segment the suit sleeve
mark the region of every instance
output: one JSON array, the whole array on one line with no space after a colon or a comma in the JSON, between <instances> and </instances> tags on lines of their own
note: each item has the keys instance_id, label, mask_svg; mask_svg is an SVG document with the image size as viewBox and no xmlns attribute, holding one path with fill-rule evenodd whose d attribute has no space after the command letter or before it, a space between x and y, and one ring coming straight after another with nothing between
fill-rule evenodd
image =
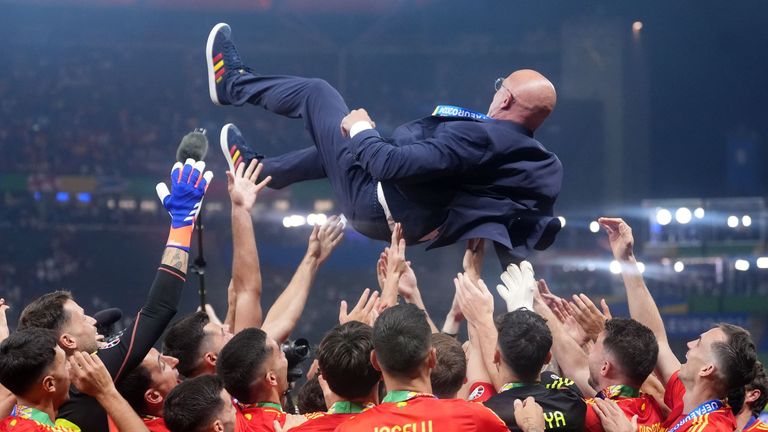
<instances>
[{"instance_id":1,"label":"suit sleeve","mask_svg":"<svg viewBox=\"0 0 768 432\"><path fill-rule=\"evenodd\" d=\"M141 308L131 324L114 344L98 351L99 356L116 382L129 371L136 367L143 360L147 353L159 339L176 313L185 281L185 275L176 268L162 264L158 269L156 276L150 289L145 305Z\"/></svg>"},{"instance_id":2,"label":"suit sleeve","mask_svg":"<svg viewBox=\"0 0 768 432\"><path fill-rule=\"evenodd\" d=\"M363 131L352 137L350 146L354 156L376 181L382 181L423 181L463 172L481 162L486 154L489 141L485 131L476 125L457 122L438 131L435 136L422 140L417 140L405 145L395 145L385 140L373 129Z\"/></svg>"}]
</instances>

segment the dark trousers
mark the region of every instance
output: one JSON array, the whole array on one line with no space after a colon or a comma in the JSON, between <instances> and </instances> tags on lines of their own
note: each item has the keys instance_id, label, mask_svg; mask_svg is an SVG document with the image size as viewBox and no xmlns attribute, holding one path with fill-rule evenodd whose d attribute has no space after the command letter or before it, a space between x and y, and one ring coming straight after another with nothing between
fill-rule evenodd
<instances>
[{"instance_id":1,"label":"dark trousers","mask_svg":"<svg viewBox=\"0 0 768 432\"><path fill-rule=\"evenodd\" d=\"M265 158L263 175L271 175L273 179L271 186L279 188L296 182L327 177L333 190L340 209L357 230L368 237L385 241L389 239L390 233L385 214L377 198L376 183L355 159L348 147L348 138L343 137L340 130L341 121L350 111L339 93L325 81L320 79L285 76L263 76L245 72L227 83L228 98L233 105L241 106L247 103L260 106L273 113L292 118L302 118L316 148L310 148L292 152L277 157Z\"/></svg>"}]
</instances>

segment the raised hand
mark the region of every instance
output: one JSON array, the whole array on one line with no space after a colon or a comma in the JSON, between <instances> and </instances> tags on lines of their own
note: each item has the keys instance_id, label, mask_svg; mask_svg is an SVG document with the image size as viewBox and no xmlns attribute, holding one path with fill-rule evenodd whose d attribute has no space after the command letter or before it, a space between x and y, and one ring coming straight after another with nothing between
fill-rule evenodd
<instances>
[{"instance_id":1,"label":"raised hand","mask_svg":"<svg viewBox=\"0 0 768 432\"><path fill-rule=\"evenodd\" d=\"M343 234L344 225L340 218L334 215L329 218L321 227L315 226L310 236L307 254L316 258L319 263L324 263L343 238Z\"/></svg>"},{"instance_id":2,"label":"raised hand","mask_svg":"<svg viewBox=\"0 0 768 432\"><path fill-rule=\"evenodd\" d=\"M359 108L352 111L343 118L340 127L342 136L346 137L350 137L351 127L356 123L360 121L367 121L374 128L376 127L375 122L371 119L369 115L365 109Z\"/></svg>"},{"instance_id":3,"label":"raised hand","mask_svg":"<svg viewBox=\"0 0 768 432\"><path fill-rule=\"evenodd\" d=\"M465 274L459 273L454 280L456 291L456 297L459 307L469 323L472 324L493 321L493 313L494 309L493 296L488 289L484 282L480 279L476 284Z\"/></svg>"},{"instance_id":4,"label":"raised hand","mask_svg":"<svg viewBox=\"0 0 768 432\"><path fill-rule=\"evenodd\" d=\"M485 239L470 239L468 243L462 262L464 271L475 283L480 279L481 275L485 249Z\"/></svg>"},{"instance_id":5,"label":"raised hand","mask_svg":"<svg viewBox=\"0 0 768 432\"><path fill-rule=\"evenodd\" d=\"M532 266L528 261L523 261L519 266L512 264L508 265L506 271L502 273L500 277L503 284L497 285L496 289L506 304L508 312L524 307L533 310L533 303L534 291L538 290Z\"/></svg>"},{"instance_id":6,"label":"raised hand","mask_svg":"<svg viewBox=\"0 0 768 432\"><path fill-rule=\"evenodd\" d=\"M263 164L259 163L258 159L253 159L247 167L243 163L239 164L234 173L227 171L227 176L228 190L233 207L241 207L248 211L252 209L256 201L257 196L260 191L265 188L272 178L269 176L260 182L256 183L259 176L263 168Z\"/></svg>"},{"instance_id":7,"label":"raised hand","mask_svg":"<svg viewBox=\"0 0 768 432\"><path fill-rule=\"evenodd\" d=\"M406 246L403 237L402 228L401 224L396 223L392 233L390 246L386 250L386 270L384 287L381 296L382 300L381 305L382 309L397 304L397 297L399 286L401 276L406 272L408 266L405 257L405 250Z\"/></svg>"},{"instance_id":8,"label":"raised hand","mask_svg":"<svg viewBox=\"0 0 768 432\"><path fill-rule=\"evenodd\" d=\"M571 314L582 328L590 340L596 341L598 334L604 330L606 320L612 318L607 304L604 299L601 299L602 312L598 309L590 299L584 294L577 295L573 295L573 302L569 304Z\"/></svg>"},{"instance_id":9,"label":"raised hand","mask_svg":"<svg viewBox=\"0 0 768 432\"><path fill-rule=\"evenodd\" d=\"M115 389L111 376L103 363L97 355L92 355L84 352L76 351L68 359L70 366L70 374L72 382L78 390L84 393L97 398Z\"/></svg>"},{"instance_id":10,"label":"raised hand","mask_svg":"<svg viewBox=\"0 0 768 432\"><path fill-rule=\"evenodd\" d=\"M598 416L605 432L638 432L638 416L634 415L631 420L627 419L626 415L617 404L612 400L608 399L594 398L595 404L593 407L595 412Z\"/></svg>"},{"instance_id":11,"label":"raised hand","mask_svg":"<svg viewBox=\"0 0 768 432\"><path fill-rule=\"evenodd\" d=\"M631 227L622 219L618 218L608 218L602 217L597 220L605 229L608 235L609 242L615 259L622 261L628 261L634 258L633 248L634 240Z\"/></svg>"},{"instance_id":12,"label":"raised hand","mask_svg":"<svg viewBox=\"0 0 768 432\"><path fill-rule=\"evenodd\" d=\"M183 165L179 161L173 165L171 173L171 186L170 191L166 184L161 182L156 185L156 191L161 202L171 216L171 230L168 241L167 247L175 247L189 252L192 232L195 220L199 212L204 195L213 177L213 173L209 171L204 172L206 162L187 159Z\"/></svg>"},{"instance_id":13,"label":"raised hand","mask_svg":"<svg viewBox=\"0 0 768 432\"><path fill-rule=\"evenodd\" d=\"M348 312L348 306L346 301L342 300L340 305L339 318L339 323L342 324L352 321L358 321L366 324L372 326L378 315L377 309L380 301L378 291L374 291L373 294L370 294L370 289L366 288L352 311Z\"/></svg>"}]
</instances>

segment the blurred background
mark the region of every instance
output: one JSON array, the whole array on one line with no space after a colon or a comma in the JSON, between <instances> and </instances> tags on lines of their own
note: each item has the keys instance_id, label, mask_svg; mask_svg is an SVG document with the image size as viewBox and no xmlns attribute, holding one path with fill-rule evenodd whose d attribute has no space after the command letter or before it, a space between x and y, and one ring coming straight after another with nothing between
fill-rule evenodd
<instances>
[{"instance_id":1,"label":"blurred background","mask_svg":"<svg viewBox=\"0 0 768 432\"><path fill-rule=\"evenodd\" d=\"M54 289L70 289L89 313L114 305L131 315L141 306L166 241L168 217L155 196L154 185L167 177L180 138L195 127L208 128L211 147L207 160L216 175L204 209L207 297L223 318L232 257L224 159L218 151L218 131L226 123L235 122L260 153L272 155L313 145L299 120L282 119L255 107L215 107L207 97L204 44L210 27L223 20L231 24L242 56L258 73L321 76L339 89L351 107L366 107L384 136L401 123L430 114L435 104L453 104L485 112L492 97L494 79L521 68L535 68L549 77L558 89L558 107L535 137L562 159L566 175L556 210L566 223L554 247L531 258L537 272L558 295L584 292L595 300L606 298L615 316L628 315L622 282L596 218L605 215L624 217L633 226L643 272L661 310L675 350L719 320L744 325L752 331L765 361L768 284L766 185L767 87L768 3L762 0L617 2L406 0L0 0L0 294L12 307L8 317L13 326L24 303ZM326 181L315 181L261 194L254 218L264 280L264 306L269 306L289 280L303 254L312 225L334 213L333 196ZM384 245L348 230L344 242L319 274L304 315L294 335L316 343L335 322L340 299L355 300L364 287L376 287L375 262ZM428 311L440 326L453 298L452 275L461 270L462 244L426 253L421 246L408 249ZM196 276L189 276L181 314L193 311L198 302ZM488 251L483 279L495 286L501 270L493 253Z\"/></svg>"}]
</instances>

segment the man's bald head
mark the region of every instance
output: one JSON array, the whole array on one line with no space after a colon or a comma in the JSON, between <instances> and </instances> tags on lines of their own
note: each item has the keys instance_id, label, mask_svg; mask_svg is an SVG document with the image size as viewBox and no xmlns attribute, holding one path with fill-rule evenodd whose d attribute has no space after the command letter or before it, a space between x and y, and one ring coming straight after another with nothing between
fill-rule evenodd
<instances>
[{"instance_id":1,"label":"man's bald head","mask_svg":"<svg viewBox=\"0 0 768 432\"><path fill-rule=\"evenodd\" d=\"M554 109L556 102L556 93L553 84L539 72L528 69L522 69L514 72L503 80L502 85L496 93L490 105L488 115L496 119L513 121L521 124L532 131L537 129Z\"/></svg>"}]
</instances>

